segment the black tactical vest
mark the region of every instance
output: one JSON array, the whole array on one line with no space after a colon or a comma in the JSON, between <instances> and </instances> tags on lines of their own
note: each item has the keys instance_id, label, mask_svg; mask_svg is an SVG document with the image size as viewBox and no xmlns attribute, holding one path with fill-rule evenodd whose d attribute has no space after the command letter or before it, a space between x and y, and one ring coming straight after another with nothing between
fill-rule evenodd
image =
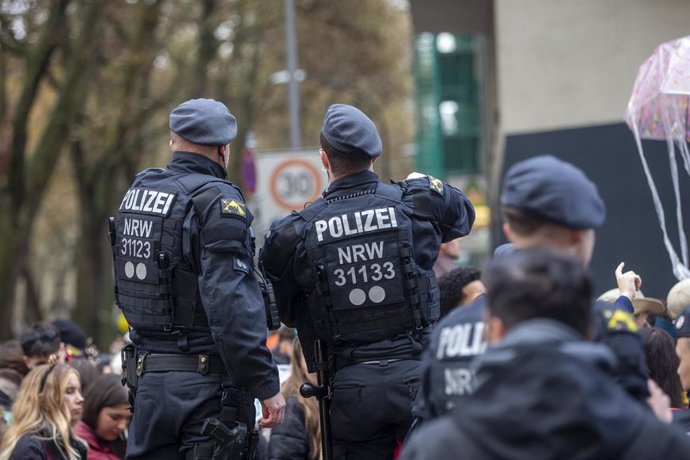
<instances>
[{"instance_id":1,"label":"black tactical vest","mask_svg":"<svg viewBox=\"0 0 690 460\"><path fill-rule=\"evenodd\" d=\"M402 190L397 186L378 182L376 189L328 199L320 198L299 214L306 222L305 247L310 270L315 276L313 291L308 293L307 302L318 336L328 344L366 344L404 334L415 334L438 318L439 311L437 286L433 271L420 268L415 262L412 235L411 209L401 203Z\"/></svg>"},{"instance_id":2,"label":"black tactical vest","mask_svg":"<svg viewBox=\"0 0 690 460\"><path fill-rule=\"evenodd\" d=\"M450 411L457 400L471 394L475 387L475 379L471 363L474 357L483 354L486 348L484 333L483 311L485 299L481 298L471 304L454 310L435 327L434 335L436 340L432 340L431 348L432 356L428 371L429 375L428 388L423 389L427 395L428 409L432 417L440 416Z\"/></svg>"},{"instance_id":3,"label":"black tactical vest","mask_svg":"<svg viewBox=\"0 0 690 460\"><path fill-rule=\"evenodd\" d=\"M164 169L150 168L139 174L123 199L111 230L111 239L114 261L116 302L130 325L138 331L154 333L199 330L208 330L209 326L198 293L197 273L182 257L182 224L192 206L196 206L198 216L218 193L213 184L220 182L228 184L229 182L201 174L180 175Z\"/></svg>"}]
</instances>

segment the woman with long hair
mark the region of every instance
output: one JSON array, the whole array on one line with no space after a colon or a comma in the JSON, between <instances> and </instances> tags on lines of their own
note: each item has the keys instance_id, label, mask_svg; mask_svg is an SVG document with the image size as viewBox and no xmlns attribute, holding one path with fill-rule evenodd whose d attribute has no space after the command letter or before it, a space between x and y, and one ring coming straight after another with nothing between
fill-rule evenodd
<instances>
[{"instance_id":1,"label":"woman with long hair","mask_svg":"<svg viewBox=\"0 0 690 460\"><path fill-rule=\"evenodd\" d=\"M82 419L75 429L76 434L89 445L88 460L118 460L124 458L126 447L124 435L132 416L129 408L128 391L122 384L120 376L113 374L106 374L98 377L91 383L85 395L84 409Z\"/></svg>"},{"instance_id":2,"label":"woman with long hair","mask_svg":"<svg viewBox=\"0 0 690 460\"><path fill-rule=\"evenodd\" d=\"M65 364L38 365L25 377L13 406L13 422L4 434L0 450L0 460L86 460L87 446L75 436L73 428L81 416L84 399L81 394L79 375L76 370Z\"/></svg>"},{"instance_id":3,"label":"woman with long hair","mask_svg":"<svg viewBox=\"0 0 690 460\"><path fill-rule=\"evenodd\" d=\"M666 331L652 327L639 329L643 339L647 366L649 370L650 378L655 381L660 388L667 394L670 399L671 407L677 409L684 408L683 395L683 390L680 379L677 373L679 362L678 358L675 352L675 345L673 339Z\"/></svg>"},{"instance_id":4,"label":"woman with long hair","mask_svg":"<svg viewBox=\"0 0 690 460\"><path fill-rule=\"evenodd\" d=\"M309 374L299 340L295 339L294 345L291 356L291 375L282 385L281 391L286 401L286 408L283 422L272 429L271 436L269 441L268 456L270 460L319 460L321 456L320 429L318 404L315 398L303 398L300 394L299 389L302 384L308 382L316 384L315 374Z\"/></svg>"}]
</instances>

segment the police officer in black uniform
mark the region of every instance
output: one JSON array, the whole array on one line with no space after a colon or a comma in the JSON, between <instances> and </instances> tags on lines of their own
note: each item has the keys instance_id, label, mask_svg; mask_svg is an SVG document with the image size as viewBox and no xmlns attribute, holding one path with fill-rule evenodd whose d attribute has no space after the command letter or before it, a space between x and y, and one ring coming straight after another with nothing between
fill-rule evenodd
<instances>
[{"instance_id":1,"label":"police officer in black uniform","mask_svg":"<svg viewBox=\"0 0 690 460\"><path fill-rule=\"evenodd\" d=\"M321 134L321 160L331 182L321 198L273 225L267 236L261 259L275 290L282 322L298 329L310 372L316 369L313 345L316 338L326 344L333 377L333 398L330 411L334 457L342 459L391 459L397 440L402 440L411 422L411 400L419 384L421 351L426 344L431 325L439 316L439 293L432 267L442 243L468 234L474 221L474 210L468 199L458 190L432 177L413 172L405 181L391 184L380 182L371 167L383 148L373 121L355 107L337 104L328 108Z\"/></svg>"},{"instance_id":2,"label":"police officer in black uniform","mask_svg":"<svg viewBox=\"0 0 690 460\"><path fill-rule=\"evenodd\" d=\"M495 258L516 250L539 246L548 246L576 256L586 267L589 263L594 245L594 229L602 225L605 219L605 206L595 186L579 168L549 155L542 155L517 163L505 175L501 203L505 219L504 231L513 244L498 246ZM481 298L471 304L453 311L437 324L424 357L423 382L413 410L417 419L432 419L446 413L474 390L473 358L486 350L483 331L485 299ZM623 295L614 305L595 305L594 325L595 339L608 345L618 357L617 379L630 393L642 402L647 398L647 374L642 343L631 315L633 308L629 299Z\"/></svg>"},{"instance_id":3,"label":"police officer in black uniform","mask_svg":"<svg viewBox=\"0 0 690 460\"><path fill-rule=\"evenodd\" d=\"M128 383L135 393L134 416L129 431L127 459L166 459L247 458L249 448L257 439L253 432L255 418L254 397L262 401L263 415L260 424L267 427L281 422L285 402L280 394L277 369L266 346L266 319L261 292L253 273L253 237L250 226L253 218L239 189L226 179L228 145L237 132L235 118L224 104L211 99L195 99L182 103L170 114L170 145L173 155L166 169L152 168L139 173L123 199L111 229L116 281L116 300L131 327L130 336L136 349L125 349L124 365ZM220 437L232 444L221 453L218 448ZM206 429L215 429L213 436L201 433L207 420Z\"/></svg>"}]
</instances>

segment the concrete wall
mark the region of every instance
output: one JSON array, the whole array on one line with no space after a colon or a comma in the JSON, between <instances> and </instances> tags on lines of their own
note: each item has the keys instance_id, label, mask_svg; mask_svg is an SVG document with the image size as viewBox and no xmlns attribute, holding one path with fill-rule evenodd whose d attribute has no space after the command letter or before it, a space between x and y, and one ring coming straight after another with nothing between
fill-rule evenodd
<instances>
[{"instance_id":1,"label":"concrete wall","mask_svg":"<svg viewBox=\"0 0 690 460\"><path fill-rule=\"evenodd\" d=\"M619 122L623 117L638 68L659 43L690 34L690 0L494 0L499 122L500 133L508 134Z\"/></svg>"}]
</instances>

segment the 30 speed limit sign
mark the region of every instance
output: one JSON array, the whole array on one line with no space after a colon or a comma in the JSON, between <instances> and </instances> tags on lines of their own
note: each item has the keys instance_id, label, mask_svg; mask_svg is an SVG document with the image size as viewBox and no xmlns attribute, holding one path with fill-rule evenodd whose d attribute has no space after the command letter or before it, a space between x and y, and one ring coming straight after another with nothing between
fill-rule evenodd
<instances>
[{"instance_id":1,"label":"30 speed limit sign","mask_svg":"<svg viewBox=\"0 0 690 460\"><path fill-rule=\"evenodd\" d=\"M323 188L322 177L322 172L315 166L313 161L301 158L290 158L278 164L272 172L270 180L270 186L271 196L275 202L285 210L301 209L305 203L313 201L319 196Z\"/></svg>"},{"instance_id":2,"label":"30 speed limit sign","mask_svg":"<svg viewBox=\"0 0 690 460\"><path fill-rule=\"evenodd\" d=\"M250 208L255 217L253 225L255 232L259 238L267 231L273 221L284 217L294 210L302 210L306 203L315 201L323 191L326 186L327 180L326 174L321 170L322 166L317 147L311 150L269 153L259 153L256 157L256 169L257 175L256 192L250 203Z\"/></svg>"}]
</instances>

